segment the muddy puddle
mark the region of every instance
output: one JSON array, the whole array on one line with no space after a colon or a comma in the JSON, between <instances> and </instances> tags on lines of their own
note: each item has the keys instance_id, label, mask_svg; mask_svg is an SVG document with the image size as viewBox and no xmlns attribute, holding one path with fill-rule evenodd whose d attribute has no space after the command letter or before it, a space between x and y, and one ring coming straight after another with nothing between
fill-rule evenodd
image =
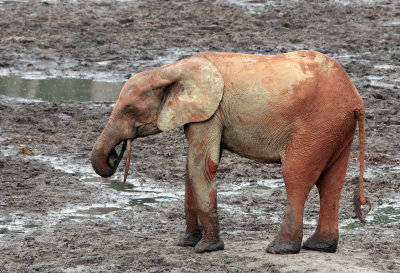
<instances>
[{"instance_id":1,"label":"muddy puddle","mask_svg":"<svg viewBox=\"0 0 400 273\"><path fill-rule=\"evenodd\" d=\"M65 2L75 3L78 1L76 0L35 0L38 2L46 2L50 3ZM28 2L31 0L0 0L0 4L8 4Z\"/></svg>"},{"instance_id":2,"label":"muddy puddle","mask_svg":"<svg viewBox=\"0 0 400 273\"><path fill-rule=\"evenodd\" d=\"M50 165L55 169L70 174L80 174L79 180L83 183L91 184L97 186L102 187L105 194L115 196L113 203L98 204L94 204L83 206L71 206L64 209L50 212L45 216L35 217L24 215L9 215L6 217L12 221L5 225L0 225L0 236L11 233L23 233L33 231L35 228L47 225L51 226L59 222L71 221L78 222L96 218L104 218L117 211L134 209L135 206L153 206L160 202L166 202L176 200L183 200L184 196L184 192L171 189L162 189L157 186L155 181L148 179L141 181L135 178L128 178L126 185L122 182L123 174L117 174L110 178L103 178L94 173L92 168L87 162L74 160L73 158L63 158L41 154L36 150L34 155L29 156L33 160ZM0 155L5 157L9 156L13 157L17 156L18 148L11 145L6 147L2 147ZM5 218L0 218L0 223L7 222ZM4 140L0 138L0 142Z\"/></svg>"},{"instance_id":3,"label":"muddy puddle","mask_svg":"<svg viewBox=\"0 0 400 273\"><path fill-rule=\"evenodd\" d=\"M373 225L374 226L390 226L390 225L394 226L400 224L400 202L394 199L389 201L389 203L378 207L378 208L372 210L372 212L367 216L366 221L367 221L366 225L369 226ZM345 223L340 226L344 229L356 229L364 226L365 225L358 221L356 221L349 223Z\"/></svg>"},{"instance_id":4,"label":"muddy puddle","mask_svg":"<svg viewBox=\"0 0 400 273\"><path fill-rule=\"evenodd\" d=\"M228 0L229 3L237 5L246 8L250 13L259 14L264 12L269 9L274 9L272 8L278 7L284 4L287 7L294 7L300 2L297 0L278 0L266 1L244 0ZM352 1L346 0L332 0L331 3L338 4L346 6L357 3L358 4L368 3L369 4L382 2L382 0L355 0L357 1L351 0Z\"/></svg>"},{"instance_id":5,"label":"muddy puddle","mask_svg":"<svg viewBox=\"0 0 400 273\"><path fill-rule=\"evenodd\" d=\"M107 101L114 102L116 101L125 82L116 82L96 81L87 79L69 78L58 78L36 79L31 79L15 77L0 77L0 94L12 97L17 97L29 99L39 99L52 102L69 100L72 101Z\"/></svg>"},{"instance_id":6,"label":"muddy puddle","mask_svg":"<svg viewBox=\"0 0 400 273\"><path fill-rule=\"evenodd\" d=\"M20 215L12 215L8 216L14 219L10 222L12 223L4 224L5 225L0 224L0 238L6 234L15 233L25 233L31 231L32 231L36 228L40 227L42 224L42 220L40 219L36 219L29 217L24 217ZM0 219L0 223L6 219L0 218Z\"/></svg>"},{"instance_id":7,"label":"muddy puddle","mask_svg":"<svg viewBox=\"0 0 400 273\"><path fill-rule=\"evenodd\" d=\"M38 216L38 217L23 215L15 214L17 215L9 215L8 218L12 219L8 224L4 225L0 225L0 237L5 234L14 233L25 233L34 231L37 228L44 227L48 228L60 222L71 221L78 222L96 218L104 218L111 213L117 211L124 210L124 208L117 206L113 204L93 204L89 206L78 206L70 208L55 212L51 212L46 215ZM4 219L0 219L1 223Z\"/></svg>"},{"instance_id":8,"label":"muddy puddle","mask_svg":"<svg viewBox=\"0 0 400 273\"><path fill-rule=\"evenodd\" d=\"M122 176L117 178L101 178L93 173L93 175L82 177L81 180L86 183L91 183L95 184L100 185L113 191L117 191L119 195L125 197L128 201L128 203L121 204L121 206L149 206L155 204L159 202L166 202L174 200L183 200L184 192L178 191L171 191L155 187L155 181L151 181L150 179L145 182L139 182L139 180L134 178L128 179L126 185L122 181Z\"/></svg>"}]
</instances>

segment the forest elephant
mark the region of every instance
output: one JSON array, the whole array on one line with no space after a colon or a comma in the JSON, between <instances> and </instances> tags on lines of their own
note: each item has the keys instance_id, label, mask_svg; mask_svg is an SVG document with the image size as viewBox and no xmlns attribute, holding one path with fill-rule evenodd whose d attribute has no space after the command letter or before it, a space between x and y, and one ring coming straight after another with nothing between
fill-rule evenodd
<instances>
[{"instance_id":1,"label":"forest elephant","mask_svg":"<svg viewBox=\"0 0 400 273\"><path fill-rule=\"evenodd\" d=\"M216 175L222 150L226 149L239 155L265 163L281 163L287 198L286 208L280 230L267 248L268 253L298 253L301 248L327 252L335 252L338 244L338 213L341 191L345 178L352 143L358 123L360 147L360 172L355 207L358 218L363 222L366 213L361 213L361 205L368 204L363 192L365 111L363 101L356 88L342 67L335 61L322 53L305 50L276 55L258 55L231 53L201 53L162 67L136 74L125 83L105 128L94 145L91 156L92 165L97 174L106 178L114 174L126 148L127 164L124 182L128 171L132 140L172 129L183 125L188 144L187 169L184 204L186 223L186 230L177 243L181 246L191 246L199 253L225 249L220 234L217 201ZM318 224L313 235L302 245L303 229L303 212L306 199L315 184L320 194L320 210ZM123 141L122 151L118 154L114 148Z\"/></svg>"}]
</instances>

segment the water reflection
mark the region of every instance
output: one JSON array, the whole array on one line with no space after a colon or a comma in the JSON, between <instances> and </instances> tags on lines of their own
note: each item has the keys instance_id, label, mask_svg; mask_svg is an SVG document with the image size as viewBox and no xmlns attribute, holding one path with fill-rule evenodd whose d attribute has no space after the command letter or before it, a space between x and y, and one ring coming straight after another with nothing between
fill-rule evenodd
<instances>
[{"instance_id":1,"label":"water reflection","mask_svg":"<svg viewBox=\"0 0 400 273\"><path fill-rule=\"evenodd\" d=\"M121 89L124 83L120 82L106 82L94 81L86 79L63 78L61 79L23 79L15 77L0 77L0 94L12 97L19 97L31 99L40 99L53 102L56 101L66 100L81 101L116 101L119 95Z\"/></svg>"}]
</instances>

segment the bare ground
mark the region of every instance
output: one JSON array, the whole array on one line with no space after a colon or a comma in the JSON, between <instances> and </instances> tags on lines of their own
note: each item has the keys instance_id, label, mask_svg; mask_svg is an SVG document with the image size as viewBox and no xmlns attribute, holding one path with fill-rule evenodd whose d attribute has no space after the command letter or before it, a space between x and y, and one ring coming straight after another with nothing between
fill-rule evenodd
<instances>
[{"instance_id":1,"label":"bare ground","mask_svg":"<svg viewBox=\"0 0 400 273\"><path fill-rule=\"evenodd\" d=\"M377 223L373 221L364 226L355 224L351 201L358 170L358 147L356 138L341 202L340 223L351 223L355 228L341 228L338 253L331 254L303 251L296 255L272 255L265 252L266 247L278 230L286 200L284 188L258 187L257 181L280 178L280 166L259 164L225 152L218 173L221 232L226 247L224 251L198 255L190 248L179 248L174 244L184 228L184 219L182 193L184 189L186 143L181 128L136 141L133 147L135 151L130 175L132 184L175 193L174 197L152 204L131 206L131 196L107 186L111 181L93 177L89 160L91 147L104 126L111 111L111 103L40 102L11 99L3 96L0 100L0 228L0 272L159 272L164 271L189 272L400 272L400 221ZM365 185L367 194L372 200L375 211L399 198L399 137L400 133L399 94L400 59L399 4L381 1L368 4L360 2L346 6L336 3L275 1L275 5L258 7L251 12L241 7L219 1L152 1L131 2L79 1L75 4L39 2L0 4L0 73L20 75L35 72L50 76L63 75L89 77L103 73L122 79L141 70L149 69L200 51L226 51L271 54L299 49L314 49L335 57L347 70L363 97L367 111L367 178ZM318 215L318 194L313 189L305 211L305 239L312 234ZM79 210L93 209L90 214L78 214ZM31 147L33 155L26 149L18 153L22 147ZM241 186L241 191L229 191Z\"/></svg>"}]
</instances>

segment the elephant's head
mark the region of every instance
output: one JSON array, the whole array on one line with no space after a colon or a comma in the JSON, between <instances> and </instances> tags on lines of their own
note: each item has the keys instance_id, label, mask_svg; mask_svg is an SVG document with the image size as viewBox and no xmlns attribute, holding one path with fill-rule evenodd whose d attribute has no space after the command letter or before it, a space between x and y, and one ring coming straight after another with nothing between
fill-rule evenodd
<instances>
[{"instance_id":1,"label":"elephant's head","mask_svg":"<svg viewBox=\"0 0 400 273\"><path fill-rule=\"evenodd\" d=\"M199 122L209 119L216 111L222 98L224 82L220 73L212 63L203 57L195 56L184 60L152 70L139 73L129 79L122 89L106 127L98 138L92 150L91 159L93 168L99 176L108 177L115 173L126 147L128 147L127 166L129 168L130 148L131 141L137 137L141 137L172 129L190 122ZM119 154L115 151L115 147L123 141L121 153ZM127 174L127 167L125 173Z\"/></svg>"}]
</instances>

